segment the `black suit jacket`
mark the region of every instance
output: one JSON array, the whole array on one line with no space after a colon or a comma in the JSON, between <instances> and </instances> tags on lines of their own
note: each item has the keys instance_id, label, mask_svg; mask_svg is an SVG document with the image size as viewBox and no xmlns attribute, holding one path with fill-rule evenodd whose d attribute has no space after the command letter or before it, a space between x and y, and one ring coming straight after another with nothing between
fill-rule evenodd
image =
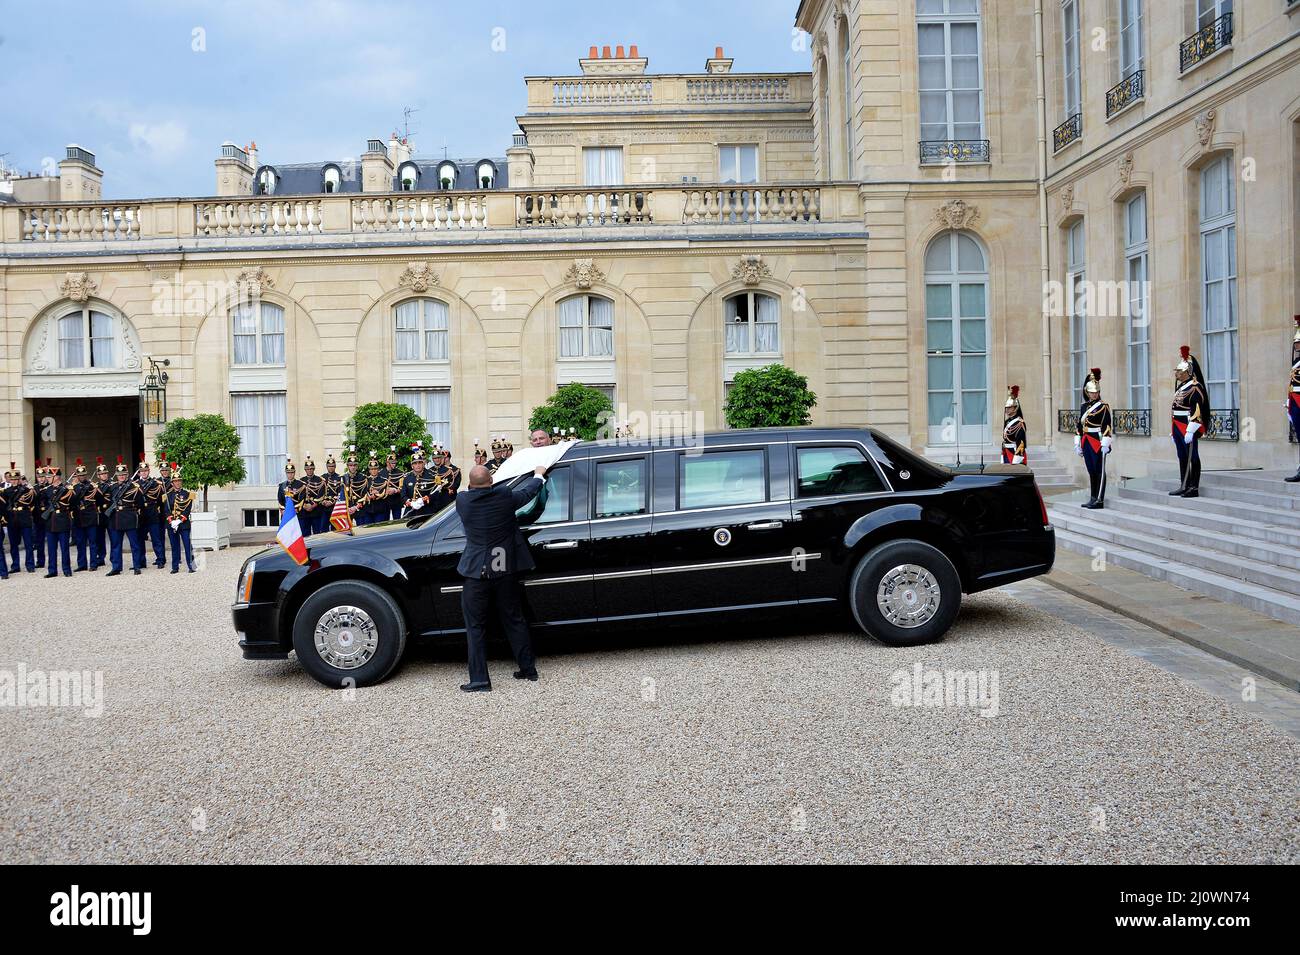
<instances>
[{"instance_id":1,"label":"black suit jacket","mask_svg":"<svg viewBox=\"0 0 1300 955\"><path fill-rule=\"evenodd\" d=\"M455 507L465 529L466 545L457 569L463 577L475 579L500 577L534 569L535 565L519 527L515 512L534 497L544 485L541 479L532 476L511 490L505 482L488 488L470 488L455 496Z\"/></svg>"}]
</instances>

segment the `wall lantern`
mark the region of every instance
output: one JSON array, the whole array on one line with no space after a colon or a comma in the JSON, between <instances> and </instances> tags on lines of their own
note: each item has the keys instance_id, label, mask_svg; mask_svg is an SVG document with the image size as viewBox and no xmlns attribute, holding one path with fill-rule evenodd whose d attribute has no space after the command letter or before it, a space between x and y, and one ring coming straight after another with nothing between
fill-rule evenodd
<instances>
[{"instance_id":1,"label":"wall lantern","mask_svg":"<svg viewBox=\"0 0 1300 955\"><path fill-rule=\"evenodd\" d=\"M149 371L144 382L139 388L140 400L140 420L142 425L164 425L167 420L166 386L168 381L168 373L159 367L159 362L149 357ZM169 359L163 358L160 363L164 368L170 365Z\"/></svg>"}]
</instances>

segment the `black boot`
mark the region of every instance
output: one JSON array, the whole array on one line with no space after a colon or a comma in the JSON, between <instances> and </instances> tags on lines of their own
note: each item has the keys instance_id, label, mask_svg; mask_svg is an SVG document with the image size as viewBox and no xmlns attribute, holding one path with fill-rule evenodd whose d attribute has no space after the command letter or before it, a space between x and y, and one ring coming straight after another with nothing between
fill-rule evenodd
<instances>
[{"instance_id":1,"label":"black boot","mask_svg":"<svg viewBox=\"0 0 1300 955\"><path fill-rule=\"evenodd\" d=\"M1168 492L1168 496L1184 496L1187 491L1186 487L1181 486L1173 491Z\"/></svg>"},{"instance_id":2,"label":"black boot","mask_svg":"<svg viewBox=\"0 0 1300 955\"><path fill-rule=\"evenodd\" d=\"M1300 469L1298 469L1295 475L1283 479L1288 483L1300 483Z\"/></svg>"}]
</instances>

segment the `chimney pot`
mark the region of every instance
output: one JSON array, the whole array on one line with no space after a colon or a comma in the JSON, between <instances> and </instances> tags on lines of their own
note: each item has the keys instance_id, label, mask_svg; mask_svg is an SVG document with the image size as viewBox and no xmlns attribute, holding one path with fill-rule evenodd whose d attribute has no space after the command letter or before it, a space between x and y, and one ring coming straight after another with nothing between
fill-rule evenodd
<instances>
[{"instance_id":1,"label":"chimney pot","mask_svg":"<svg viewBox=\"0 0 1300 955\"><path fill-rule=\"evenodd\" d=\"M589 51L588 58L593 59L598 58L598 47L595 45L590 45Z\"/></svg>"},{"instance_id":2,"label":"chimney pot","mask_svg":"<svg viewBox=\"0 0 1300 955\"><path fill-rule=\"evenodd\" d=\"M634 59L638 58L638 49L637 45L633 44L630 48L629 56Z\"/></svg>"},{"instance_id":3,"label":"chimney pot","mask_svg":"<svg viewBox=\"0 0 1300 955\"><path fill-rule=\"evenodd\" d=\"M715 59L724 59L723 47L718 45L715 49Z\"/></svg>"},{"instance_id":4,"label":"chimney pot","mask_svg":"<svg viewBox=\"0 0 1300 955\"><path fill-rule=\"evenodd\" d=\"M616 58L621 59L625 59L625 51L623 45L618 45L616 48Z\"/></svg>"},{"instance_id":5,"label":"chimney pot","mask_svg":"<svg viewBox=\"0 0 1300 955\"><path fill-rule=\"evenodd\" d=\"M608 45L604 45L602 48L601 58L611 58L611 47Z\"/></svg>"}]
</instances>

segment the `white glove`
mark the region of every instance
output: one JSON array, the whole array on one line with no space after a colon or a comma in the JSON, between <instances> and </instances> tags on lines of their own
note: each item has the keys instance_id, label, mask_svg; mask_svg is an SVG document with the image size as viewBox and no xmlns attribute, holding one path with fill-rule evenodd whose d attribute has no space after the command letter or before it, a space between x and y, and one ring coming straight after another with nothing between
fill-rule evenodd
<instances>
[{"instance_id":1,"label":"white glove","mask_svg":"<svg viewBox=\"0 0 1300 955\"><path fill-rule=\"evenodd\" d=\"M1074 439L1074 446L1076 455L1082 456L1083 453L1081 443L1081 439L1077 434Z\"/></svg>"},{"instance_id":2,"label":"white glove","mask_svg":"<svg viewBox=\"0 0 1300 955\"><path fill-rule=\"evenodd\" d=\"M1109 454L1111 450L1111 445L1112 439L1109 435L1101 438L1101 450L1103 454Z\"/></svg>"},{"instance_id":3,"label":"white glove","mask_svg":"<svg viewBox=\"0 0 1300 955\"><path fill-rule=\"evenodd\" d=\"M173 531L177 531L182 521L177 520L173 520L169 522Z\"/></svg>"},{"instance_id":4,"label":"white glove","mask_svg":"<svg viewBox=\"0 0 1300 955\"><path fill-rule=\"evenodd\" d=\"M1188 440L1201 428L1201 424L1198 422L1189 422L1186 433L1186 436Z\"/></svg>"},{"instance_id":5,"label":"white glove","mask_svg":"<svg viewBox=\"0 0 1300 955\"><path fill-rule=\"evenodd\" d=\"M1024 457L1020 455L1013 455L1012 460L1012 464L1017 465L1023 463Z\"/></svg>"},{"instance_id":6,"label":"white glove","mask_svg":"<svg viewBox=\"0 0 1300 955\"><path fill-rule=\"evenodd\" d=\"M1194 438L1195 432L1189 429L1184 435L1183 442L1185 445L1189 445L1193 442Z\"/></svg>"},{"instance_id":7,"label":"white glove","mask_svg":"<svg viewBox=\"0 0 1300 955\"><path fill-rule=\"evenodd\" d=\"M407 504L411 510L417 510L421 508L424 502L422 498L414 498Z\"/></svg>"}]
</instances>

